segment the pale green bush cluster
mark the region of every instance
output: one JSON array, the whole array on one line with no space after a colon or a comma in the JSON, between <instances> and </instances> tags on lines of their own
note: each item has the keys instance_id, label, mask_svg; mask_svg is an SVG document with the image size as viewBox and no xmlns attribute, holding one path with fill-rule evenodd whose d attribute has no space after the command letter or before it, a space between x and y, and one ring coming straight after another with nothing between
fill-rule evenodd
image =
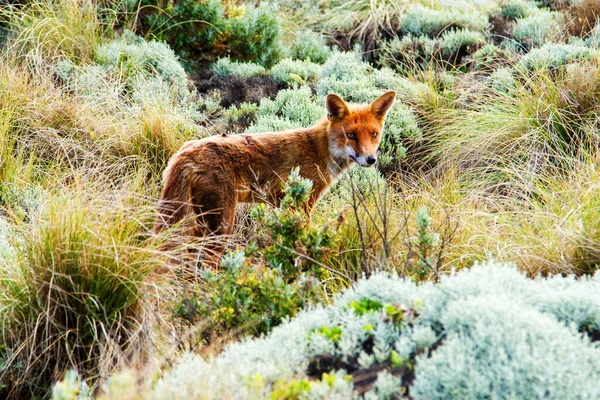
<instances>
[{"instance_id":1,"label":"pale green bush cluster","mask_svg":"<svg viewBox=\"0 0 600 400\"><path fill-rule=\"evenodd\" d=\"M304 60L292 59L287 58L282 60L271 68L271 73L274 80L280 83L285 83L289 85L297 84L299 85L303 85L309 81L314 82L319 78L322 68L322 66L313 62L308 59Z\"/></svg>"},{"instance_id":2,"label":"pale green bush cluster","mask_svg":"<svg viewBox=\"0 0 600 400\"><path fill-rule=\"evenodd\" d=\"M419 4L414 5L408 8L401 19L400 28L405 34L436 36L445 30L451 28L465 28L478 31L485 31L488 27L488 18L487 14L476 7L469 4L464 2L450 2L459 4L450 4L446 7L435 9Z\"/></svg>"},{"instance_id":3,"label":"pale green bush cluster","mask_svg":"<svg viewBox=\"0 0 600 400\"><path fill-rule=\"evenodd\" d=\"M210 67L217 75L223 77L231 75L248 78L257 75L265 74L266 72L265 68L258 64L250 62L242 62L232 61L228 58L220 58Z\"/></svg>"},{"instance_id":4,"label":"pale green bush cluster","mask_svg":"<svg viewBox=\"0 0 600 400\"><path fill-rule=\"evenodd\" d=\"M303 30L296 35L295 40L291 48L290 55L292 59L308 61L321 64L325 62L331 54L331 50L327 45L323 35L309 30Z\"/></svg>"},{"instance_id":5,"label":"pale green bush cluster","mask_svg":"<svg viewBox=\"0 0 600 400\"><path fill-rule=\"evenodd\" d=\"M470 47L474 46L479 47L485 43L485 36L480 32L464 29L459 30L445 31L441 38L441 46L442 55L447 58L456 57L460 51L463 51Z\"/></svg>"},{"instance_id":6,"label":"pale green bush cluster","mask_svg":"<svg viewBox=\"0 0 600 400\"><path fill-rule=\"evenodd\" d=\"M535 2L526 0L506 0L501 3L501 8L502 16L510 20L515 20L525 18L535 14L539 12Z\"/></svg>"},{"instance_id":7,"label":"pale green bush cluster","mask_svg":"<svg viewBox=\"0 0 600 400\"><path fill-rule=\"evenodd\" d=\"M59 59L53 67L54 73L64 84L68 90L92 103L98 104L105 109L110 109L114 112L121 112L125 109L132 109L137 112L144 107L159 107L163 110L189 118L191 123L204 120L204 114L201 110L203 102L189 86L187 74L179 62L174 52L164 43L153 41L148 42L129 31L125 31L122 36L108 43L97 45L95 63L80 66L67 59ZM192 124L188 124L191 130L195 129Z\"/></svg>"},{"instance_id":8,"label":"pale green bush cluster","mask_svg":"<svg viewBox=\"0 0 600 400\"><path fill-rule=\"evenodd\" d=\"M367 370L377 373L376 385L366 389L365 398L393 398L408 394L416 399L486 398L568 399L600 397L600 349L590 341L585 332L598 332L600 328L600 280L598 275L577 280L572 276L530 280L512 266L490 263L444 278L438 286L428 283L418 285L381 272L361 282L337 297L331 306L314 308L300 313L292 320L274 329L268 336L231 345L215 359L206 361L198 356L186 355L153 386L150 398L190 399L201 395L205 398L268 398L295 389L302 398L364 398L353 391L354 380ZM408 379L409 370L414 372L414 382ZM319 381L307 380L312 375Z\"/></svg>"},{"instance_id":9,"label":"pale green bush cluster","mask_svg":"<svg viewBox=\"0 0 600 400\"><path fill-rule=\"evenodd\" d=\"M313 96L311 90L308 86L303 86L299 88L286 89L279 91L274 101L266 98L261 101L257 114L257 121L246 132L261 132L276 131L289 128L307 127L311 126L320 118L324 115L324 105L318 105Z\"/></svg>"},{"instance_id":10,"label":"pale green bush cluster","mask_svg":"<svg viewBox=\"0 0 600 400\"><path fill-rule=\"evenodd\" d=\"M598 59L599 55L598 51L592 48L579 44L571 44L549 43L538 49L534 49L522 57L516 67L518 71L523 72L544 69L554 69L572 62L588 61L594 59Z\"/></svg>"},{"instance_id":11,"label":"pale green bush cluster","mask_svg":"<svg viewBox=\"0 0 600 400\"><path fill-rule=\"evenodd\" d=\"M130 31L125 31L120 37L106 44L101 44L96 48L95 61L121 75L127 80L134 80L141 75L148 75L154 77L158 77L164 81L182 87L187 87L187 75L172 49L165 44L155 41L146 41Z\"/></svg>"},{"instance_id":12,"label":"pale green bush cluster","mask_svg":"<svg viewBox=\"0 0 600 400\"><path fill-rule=\"evenodd\" d=\"M518 20L515 23L512 34L513 38L530 49L541 46L553 40L560 30L560 14L552 12L540 11L537 13Z\"/></svg>"}]
</instances>

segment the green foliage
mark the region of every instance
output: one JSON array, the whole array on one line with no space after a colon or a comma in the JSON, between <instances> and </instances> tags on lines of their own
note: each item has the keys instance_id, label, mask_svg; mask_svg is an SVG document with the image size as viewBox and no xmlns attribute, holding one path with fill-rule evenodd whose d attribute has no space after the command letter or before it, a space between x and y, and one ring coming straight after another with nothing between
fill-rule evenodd
<instances>
[{"instance_id":1,"label":"green foliage","mask_svg":"<svg viewBox=\"0 0 600 400\"><path fill-rule=\"evenodd\" d=\"M63 380L56 383L52 389L52 400L81 400L90 398L89 388L79 375L76 370L68 370L65 374Z\"/></svg>"},{"instance_id":2,"label":"green foliage","mask_svg":"<svg viewBox=\"0 0 600 400\"><path fill-rule=\"evenodd\" d=\"M489 43L484 45L472 54L469 60L472 62L472 69L478 71L492 71L501 65L508 63L512 58L511 53L500 47Z\"/></svg>"},{"instance_id":3,"label":"green foliage","mask_svg":"<svg viewBox=\"0 0 600 400\"><path fill-rule=\"evenodd\" d=\"M238 107L234 105L225 110L224 114L227 124L228 132L242 133L250 125L255 121L258 109L258 105L251 103L244 102Z\"/></svg>"},{"instance_id":4,"label":"green foliage","mask_svg":"<svg viewBox=\"0 0 600 400\"><path fill-rule=\"evenodd\" d=\"M311 388L312 384L308 379L302 379L298 380L284 381L279 381L275 382L273 391L271 395L271 400L278 400L282 399L291 400L298 399L302 398L308 394Z\"/></svg>"},{"instance_id":5,"label":"green foliage","mask_svg":"<svg viewBox=\"0 0 600 400\"><path fill-rule=\"evenodd\" d=\"M227 52L232 57L244 61L254 61L268 68L278 61L281 56L281 50L279 41L281 34L281 22L277 12L277 8L272 4L266 3L262 3L257 7L248 6L241 16L229 18L226 25L223 42L227 47Z\"/></svg>"},{"instance_id":6,"label":"green foliage","mask_svg":"<svg viewBox=\"0 0 600 400\"><path fill-rule=\"evenodd\" d=\"M331 53L331 49L327 45L323 35L309 30L305 30L296 34L295 40L292 46L290 55L292 59L304 61L310 61L314 63L322 64L326 62Z\"/></svg>"},{"instance_id":7,"label":"green foliage","mask_svg":"<svg viewBox=\"0 0 600 400\"><path fill-rule=\"evenodd\" d=\"M278 92L276 98L272 100L267 98L262 99L257 114L257 121L247 131L248 133L253 132L263 132L276 131L289 128L308 127L313 125L324 113L323 106L318 105L314 100L311 90L308 86L303 86L299 88L285 89Z\"/></svg>"},{"instance_id":8,"label":"green foliage","mask_svg":"<svg viewBox=\"0 0 600 400\"><path fill-rule=\"evenodd\" d=\"M364 389L366 398L399 398L407 393L417 399L517 397L530 399L595 398L600 394L596 381L600 373L599 349L577 330L582 328L581 322L573 322L567 317L578 310L598 329L600 321L597 278L576 279L569 277L528 279L510 266L489 264L446 277L439 285L425 284L420 285L385 274L375 274L337 297L331 306L302 311L292 320L277 327L266 337L232 345L212 361L206 362L200 356L184 358L154 386L152 395L176 400L185 398L181 393L202 393L209 398L235 397L246 398L253 392L268 396L281 387L277 382L298 382L318 376L330 387L326 393L314 385L291 384L302 387L303 396L310 398L351 398L353 385L356 390ZM355 313L352 304L368 303L384 306L361 314ZM374 386L357 386L366 372L378 376ZM216 382L207 389L205 381ZM348 380L343 377L350 370Z\"/></svg>"},{"instance_id":9,"label":"green foliage","mask_svg":"<svg viewBox=\"0 0 600 400\"><path fill-rule=\"evenodd\" d=\"M256 336L268 332L275 326L279 325L284 318L293 317L299 310L318 301L319 297L319 289L316 281L301 273L292 281L285 281L280 270L263 265L251 265L242 252L226 254L222 260L221 265L223 269L221 273L206 272L204 278L210 286L210 295L199 301L198 313L202 318L207 318L210 322L205 328L206 334L214 335L224 331L228 331L233 329Z\"/></svg>"},{"instance_id":10,"label":"green foliage","mask_svg":"<svg viewBox=\"0 0 600 400\"><path fill-rule=\"evenodd\" d=\"M450 28L465 28L477 31L484 31L488 26L488 19L487 15L476 8L470 7L468 11L462 8L458 5L454 5L447 8L433 9L420 4L416 4L409 7L404 14L400 23L400 28L404 34L409 34L417 36L426 35L433 37ZM465 3L460 5L466 5Z\"/></svg>"},{"instance_id":11,"label":"green foliage","mask_svg":"<svg viewBox=\"0 0 600 400\"><path fill-rule=\"evenodd\" d=\"M314 63L309 60L303 61L286 58L279 62L271 68L271 73L274 80L280 83L285 83L289 85L304 85L309 82L314 83L319 77L322 69L321 65Z\"/></svg>"},{"instance_id":12,"label":"green foliage","mask_svg":"<svg viewBox=\"0 0 600 400\"><path fill-rule=\"evenodd\" d=\"M554 38L560 30L560 15L552 12L543 12L541 11L536 14L517 20L513 29L512 35L514 39L529 49L540 47L554 39Z\"/></svg>"},{"instance_id":13,"label":"green foliage","mask_svg":"<svg viewBox=\"0 0 600 400\"><path fill-rule=\"evenodd\" d=\"M164 6L162 0L128 0L130 11L142 10L140 24L143 31L148 32L157 39L168 42L183 60L193 59L213 50L221 31L225 28L224 9L221 0L181 0Z\"/></svg>"},{"instance_id":14,"label":"green foliage","mask_svg":"<svg viewBox=\"0 0 600 400\"><path fill-rule=\"evenodd\" d=\"M432 231L431 226L432 219L429 215L426 207L421 207L416 211L415 219L417 235L413 243L415 247L417 255L417 261L415 267L417 278L421 280L426 278L432 271L436 262L435 258L437 255L435 251L439 243L440 238L437 232Z\"/></svg>"},{"instance_id":15,"label":"green foliage","mask_svg":"<svg viewBox=\"0 0 600 400\"><path fill-rule=\"evenodd\" d=\"M270 267L279 271L285 282L295 281L301 272L312 272L318 279L322 277L323 271L320 267L325 261L331 249L336 243L337 228L328 223L321 227L312 225L304 211L304 206L312 191L312 182L300 176L298 167L292 172L285 186L285 193L279 207L270 210L263 204L254 207L251 212L251 216L258 224L254 239L247 250L260 255Z\"/></svg>"},{"instance_id":16,"label":"green foliage","mask_svg":"<svg viewBox=\"0 0 600 400\"><path fill-rule=\"evenodd\" d=\"M540 12L536 6L535 2L526 0L506 0L501 3L501 8L502 16L509 20L513 21L531 16Z\"/></svg>"},{"instance_id":17,"label":"green foliage","mask_svg":"<svg viewBox=\"0 0 600 400\"><path fill-rule=\"evenodd\" d=\"M149 76L159 78L166 82L182 87L187 87L187 75L173 51L163 43L152 41L147 42L142 38L127 30L118 38L105 44L101 44L96 48L95 57L96 63L107 67L112 72L121 76L127 81L135 80L140 76Z\"/></svg>"},{"instance_id":18,"label":"green foliage","mask_svg":"<svg viewBox=\"0 0 600 400\"><path fill-rule=\"evenodd\" d=\"M598 52L594 49L582 45L574 44L548 44L538 49L534 49L522 57L516 67L517 70L522 73L543 69L554 69L572 62L578 62L596 59L598 58Z\"/></svg>"},{"instance_id":19,"label":"green foliage","mask_svg":"<svg viewBox=\"0 0 600 400\"><path fill-rule=\"evenodd\" d=\"M354 313L360 316L370 312L380 311L384 307L380 302L372 300L368 298L364 298L359 301L354 301L349 304L350 308L354 311ZM389 310L386 306L386 312Z\"/></svg>"},{"instance_id":20,"label":"green foliage","mask_svg":"<svg viewBox=\"0 0 600 400\"><path fill-rule=\"evenodd\" d=\"M482 33L465 29L460 30L447 31L442 35L440 48L441 48L442 55L448 59L459 59L460 53L465 52L472 53L474 48L478 48L485 43L485 38Z\"/></svg>"},{"instance_id":21,"label":"green foliage","mask_svg":"<svg viewBox=\"0 0 600 400\"><path fill-rule=\"evenodd\" d=\"M215 74L221 77L225 77L230 75L248 78L257 75L265 74L266 70L263 66L250 62L240 62L232 61L228 58L221 58L211 65L211 69L215 72Z\"/></svg>"},{"instance_id":22,"label":"green foliage","mask_svg":"<svg viewBox=\"0 0 600 400\"><path fill-rule=\"evenodd\" d=\"M514 94L514 92L517 86L517 81L515 75L515 70L507 67L503 67L498 69L491 74L488 80L490 87L494 90L501 93L505 93L510 95Z\"/></svg>"},{"instance_id":23,"label":"green foliage","mask_svg":"<svg viewBox=\"0 0 600 400\"><path fill-rule=\"evenodd\" d=\"M161 0L133 0L130 4L130 10L142 9L140 23L143 31L149 32L155 38L168 42L186 63L192 61L204 61L226 56L241 61L254 61L268 68L279 59L281 50L279 42L281 34L281 22L273 5L262 3L257 7L251 6L229 6L226 18L225 9L221 0L181 0L164 6Z\"/></svg>"}]
</instances>

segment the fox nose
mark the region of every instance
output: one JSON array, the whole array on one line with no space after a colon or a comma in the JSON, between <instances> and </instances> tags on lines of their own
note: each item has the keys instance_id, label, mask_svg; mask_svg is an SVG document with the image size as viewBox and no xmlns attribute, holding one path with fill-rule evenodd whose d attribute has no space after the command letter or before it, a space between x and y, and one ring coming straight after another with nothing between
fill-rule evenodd
<instances>
[{"instance_id":1,"label":"fox nose","mask_svg":"<svg viewBox=\"0 0 600 400\"><path fill-rule=\"evenodd\" d=\"M376 157L370 156L368 156L366 160L366 161L368 165L372 165L377 161Z\"/></svg>"}]
</instances>

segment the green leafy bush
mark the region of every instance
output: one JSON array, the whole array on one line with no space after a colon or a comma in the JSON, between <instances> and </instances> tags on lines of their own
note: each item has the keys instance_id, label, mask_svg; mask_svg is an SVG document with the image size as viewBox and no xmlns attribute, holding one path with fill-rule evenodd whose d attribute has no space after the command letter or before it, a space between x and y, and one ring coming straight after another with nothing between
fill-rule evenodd
<instances>
[{"instance_id":1,"label":"green leafy bush","mask_svg":"<svg viewBox=\"0 0 600 400\"><path fill-rule=\"evenodd\" d=\"M299 382L316 378L328 388L314 382L302 384L301 394L309 398L351 398L359 392L369 398L396 398L407 396L417 399L480 398L570 399L599 397L600 389L596 383L600 375L600 349L588 339L587 332L600 333L600 301L597 295L600 285L599 277L578 279L567 277L528 279L513 267L493 263L445 277L439 285L427 284L418 285L387 274L378 273L336 297L331 306L302 311L292 320L276 328L266 337L231 345L214 360L206 361L198 356L186 355L151 389L154 397L183 399L201 394L207 398L269 396L282 389L281 382ZM365 382L362 378L367 371L376 380Z\"/></svg>"},{"instance_id":2,"label":"green leafy bush","mask_svg":"<svg viewBox=\"0 0 600 400\"><path fill-rule=\"evenodd\" d=\"M240 133L247 129L256 119L256 114L258 110L258 104L244 102L238 107L234 105L224 111L224 115L227 124L228 132L233 132Z\"/></svg>"},{"instance_id":3,"label":"green leafy bush","mask_svg":"<svg viewBox=\"0 0 600 400\"><path fill-rule=\"evenodd\" d=\"M301 177L297 166L291 173L288 181L285 186L285 194L279 207L270 210L263 204L259 204L251 210L251 216L258 224L254 237L246 251L252 254L259 255L270 267L279 271L284 281L289 282L296 280L301 273L309 272L318 278L322 278L323 271L321 267L336 242L337 226L328 223L320 227L312 225L305 212L305 205L312 191L312 181Z\"/></svg>"},{"instance_id":4,"label":"green leafy bush","mask_svg":"<svg viewBox=\"0 0 600 400\"><path fill-rule=\"evenodd\" d=\"M525 18L538 13L539 11L535 3L536 2L525 0L508 0L501 3L501 10L502 16L512 21L519 19Z\"/></svg>"},{"instance_id":5,"label":"green leafy bush","mask_svg":"<svg viewBox=\"0 0 600 400\"><path fill-rule=\"evenodd\" d=\"M188 60L198 58L213 50L220 33L225 29L224 8L221 0L182 0L164 5L161 0L128 0L130 10L134 12L140 11L140 24L143 31L151 33L155 38L168 42L183 60Z\"/></svg>"},{"instance_id":6,"label":"green leafy bush","mask_svg":"<svg viewBox=\"0 0 600 400\"><path fill-rule=\"evenodd\" d=\"M309 60L302 61L285 58L271 68L271 73L274 80L280 83L303 85L309 82L315 83L320 75L322 69L321 65L314 63Z\"/></svg>"},{"instance_id":7,"label":"green leafy bush","mask_svg":"<svg viewBox=\"0 0 600 400\"><path fill-rule=\"evenodd\" d=\"M254 61L268 68L278 61L281 56L281 49L279 41L281 34L281 22L277 13L277 9L273 4L265 3L261 3L258 7L246 6L243 13L238 17L233 17L228 19L223 37L221 40L223 46L231 57L244 61Z\"/></svg>"},{"instance_id":8,"label":"green leafy bush","mask_svg":"<svg viewBox=\"0 0 600 400\"><path fill-rule=\"evenodd\" d=\"M308 86L303 86L299 88L286 89L279 91L275 99L273 100L266 98L261 101L257 114L257 122L249 128L247 132L254 132L277 131L281 128L306 127L312 126L316 121L324 115L324 107L319 105L315 102L311 91Z\"/></svg>"},{"instance_id":9,"label":"green leafy bush","mask_svg":"<svg viewBox=\"0 0 600 400\"><path fill-rule=\"evenodd\" d=\"M438 9L430 8L420 4L410 6L405 12L400 23L400 28L404 34L409 34L417 36L424 35L434 37L443 31L450 28L465 28L477 31L484 31L488 26L488 15L477 8L464 3ZM466 9L460 6L466 6Z\"/></svg>"},{"instance_id":10,"label":"green leafy bush","mask_svg":"<svg viewBox=\"0 0 600 400\"><path fill-rule=\"evenodd\" d=\"M281 34L281 22L273 5L263 3L256 7L249 5L245 6L229 6L226 18L225 9L221 0L182 0L164 5L161 0L132 0L129 8L134 11L140 9L142 31L148 32L157 39L166 41L186 63L192 61L209 61L218 57L229 57L241 61L254 61L267 67L273 64L279 59L281 51L279 41Z\"/></svg>"},{"instance_id":11,"label":"green leafy bush","mask_svg":"<svg viewBox=\"0 0 600 400\"><path fill-rule=\"evenodd\" d=\"M501 93L505 93L510 95L513 94L517 86L517 80L515 76L515 71L513 68L506 67L498 69L491 74L488 80L490 87L494 90Z\"/></svg>"},{"instance_id":12,"label":"green leafy bush","mask_svg":"<svg viewBox=\"0 0 600 400\"><path fill-rule=\"evenodd\" d=\"M285 187L285 194L279 207L269 208L262 203L251 210L250 216L257 223L252 239L243 252L231 253L224 256L221 262L223 273L206 272L205 279L209 286L208 294L203 295L197 306L197 313L210 321L204 330L213 335L222 331L237 330L257 336L270 330L285 318L293 316L302 308L321 300L321 291L319 284L325 272L321 266L335 243L337 232L337 227L326 224L320 227L311 224L303 209L312 191L312 182L300 176L297 168L292 171Z\"/></svg>"},{"instance_id":13,"label":"green leafy bush","mask_svg":"<svg viewBox=\"0 0 600 400\"><path fill-rule=\"evenodd\" d=\"M490 71L494 70L500 66L509 63L513 57L511 53L500 47L489 43L484 45L472 54L469 59L472 64L471 66L473 70L480 71Z\"/></svg>"},{"instance_id":14,"label":"green leafy bush","mask_svg":"<svg viewBox=\"0 0 600 400\"><path fill-rule=\"evenodd\" d=\"M315 303L320 298L318 282L307 274L298 274L292 281L284 279L280 269L261 264L253 265L246 258L242 252L226 254L221 261L222 272L218 273L207 271L204 276L206 283L210 285L210 296L201 301L198 308L199 315L211 321L205 326L205 334L216 335L225 331L236 330L256 336L268 332L275 326L279 325L284 318L292 317L303 308Z\"/></svg>"},{"instance_id":15,"label":"green leafy bush","mask_svg":"<svg viewBox=\"0 0 600 400\"><path fill-rule=\"evenodd\" d=\"M266 72L264 67L255 63L249 62L240 62L232 61L228 58L221 58L211 65L211 69L215 72L215 74L221 77L229 76L230 75L248 78L256 75L265 74Z\"/></svg>"},{"instance_id":16,"label":"green leafy bush","mask_svg":"<svg viewBox=\"0 0 600 400\"><path fill-rule=\"evenodd\" d=\"M442 54L446 59L453 59L458 61L462 58L460 53L471 53L485 43L485 38L482 33L465 29L460 30L446 31L441 38L441 44L440 46Z\"/></svg>"},{"instance_id":17,"label":"green leafy bush","mask_svg":"<svg viewBox=\"0 0 600 400\"><path fill-rule=\"evenodd\" d=\"M310 61L314 63L322 64L326 62L331 53L331 49L327 45L323 35L309 30L305 30L298 33L295 38L293 45L292 44L290 55L292 59L306 61Z\"/></svg>"},{"instance_id":18,"label":"green leafy bush","mask_svg":"<svg viewBox=\"0 0 600 400\"><path fill-rule=\"evenodd\" d=\"M582 45L574 44L556 44L550 43L538 49L534 49L522 57L516 67L517 71L523 73L532 72L536 70L545 69L551 70L572 62L589 61L599 57L597 50Z\"/></svg>"},{"instance_id":19,"label":"green leafy bush","mask_svg":"<svg viewBox=\"0 0 600 400\"><path fill-rule=\"evenodd\" d=\"M127 81L137 79L140 75L156 77L174 85L181 87L187 87L187 75L174 52L166 44L155 41L146 41L130 31L125 31L120 37L105 44L100 44L95 50L95 62L108 68L112 72L121 76Z\"/></svg>"},{"instance_id":20,"label":"green leafy bush","mask_svg":"<svg viewBox=\"0 0 600 400\"><path fill-rule=\"evenodd\" d=\"M540 47L553 40L560 30L560 18L559 14L548 12L544 12L540 12L518 20L515 23L512 34L514 39L529 49Z\"/></svg>"}]
</instances>

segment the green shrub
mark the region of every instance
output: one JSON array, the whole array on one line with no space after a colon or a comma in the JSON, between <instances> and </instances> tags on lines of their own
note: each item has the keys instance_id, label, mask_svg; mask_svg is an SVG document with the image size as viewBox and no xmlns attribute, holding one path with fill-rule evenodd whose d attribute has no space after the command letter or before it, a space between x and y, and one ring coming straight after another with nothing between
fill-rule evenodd
<instances>
[{"instance_id":1,"label":"green shrub","mask_svg":"<svg viewBox=\"0 0 600 400\"><path fill-rule=\"evenodd\" d=\"M531 72L542 69L546 69L551 70L570 63L592 60L598 58L598 53L595 49L589 48L585 46L573 44L548 44L538 49L534 49L522 57L516 67L517 71L524 73Z\"/></svg>"},{"instance_id":2,"label":"green shrub","mask_svg":"<svg viewBox=\"0 0 600 400\"><path fill-rule=\"evenodd\" d=\"M513 94L517 86L517 80L515 76L515 71L513 68L506 67L498 69L491 74L488 80L490 87L494 90L501 93L505 93L511 95Z\"/></svg>"},{"instance_id":3,"label":"green shrub","mask_svg":"<svg viewBox=\"0 0 600 400\"><path fill-rule=\"evenodd\" d=\"M560 17L557 13L539 11L537 14L516 20L512 34L513 38L528 49L540 47L553 40L560 30Z\"/></svg>"},{"instance_id":4,"label":"green shrub","mask_svg":"<svg viewBox=\"0 0 600 400\"><path fill-rule=\"evenodd\" d=\"M350 398L359 391L367 398L397 398L408 395L416 399L480 398L574 399L600 397L600 389L596 383L600 375L600 350L586 337L587 327L597 333L600 329L600 303L597 294L600 289L598 277L577 280L572 277L528 279L510 266L489 264L472 268L444 278L439 285L426 284L418 285L379 272L336 297L331 306L302 311L292 320L276 328L266 337L231 345L213 361L205 361L199 356L185 356L152 388L153 396L177 400L201 394L207 398L231 398L266 397L283 388L275 382L299 382L316 378L328 383L329 389L315 384L304 384L301 391L308 398ZM367 371L374 375L375 385L368 385L361 379Z\"/></svg>"},{"instance_id":5,"label":"green shrub","mask_svg":"<svg viewBox=\"0 0 600 400\"><path fill-rule=\"evenodd\" d=\"M253 61L266 67L270 67L278 61L281 56L281 49L279 41L281 34L281 21L277 13L277 9L274 5L267 3L262 3L257 7L247 6L244 12L238 17L228 18L225 31L222 35L221 42L227 53L231 57L243 61Z\"/></svg>"},{"instance_id":6,"label":"green shrub","mask_svg":"<svg viewBox=\"0 0 600 400\"><path fill-rule=\"evenodd\" d=\"M141 11L139 23L143 32L148 32L157 39L168 42L181 58L186 61L207 56L204 54L213 50L220 33L225 29L224 10L221 0L183 0L171 3L165 7L162 0L128 0L129 7L132 12Z\"/></svg>"},{"instance_id":7,"label":"green shrub","mask_svg":"<svg viewBox=\"0 0 600 400\"><path fill-rule=\"evenodd\" d=\"M316 82L320 75L322 69L321 65L312 62L308 60L303 61L286 58L279 62L271 68L271 73L274 80L280 83L285 83L289 85L296 84L301 86L309 82Z\"/></svg>"},{"instance_id":8,"label":"green shrub","mask_svg":"<svg viewBox=\"0 0 600 400\"><path fill-rule=\"evenodd\" d=\"M258 110L258 104L244 102L238 107L233 105L224 111L224 114L229 132L241 133L249 127L256 119L256 114Z\"/></svg>"},{"instance_id":9,"label":"green shrub","mask_svg":"<svg viewBox=\"0 0 600 400\"><path fill-rule=\"evenodd\" d=\"M471 53L485 43L485 38L483 34L479 32L463 29L459 30L445 31L441 38L441 44L440 46L442 54L445 58L460 61L462 57L460 53L466 52L467 53Z\"/></svg>"},{"instance_id":10,"label":"green shrub","mask_svg":"<svg viewBox=\"0 0 600 400\"><path fill-rule=\"evenodd\" d=\"M528 17L533 15L539 13L539 9L536 6L535 2L527 0L506 0L501 3L501 12L503 17L507 19L512 21Z\"/></svg>"},{"instance_id":11,"label":"green shrub","mask_svg":"<svg viewBox=\"0 0 600 400\"><path fill-rule=\"evenodd\" d=\"M450 28L464 28L476 31L483 31L487 29L488 25L488 16L483 12L468 4L460 4L468 9L463 8L459 5L454 5L447 8L434 9L418 4L410 6L405 12L400 22L400 28L404 34L409 34L417 36L427 35L433 37Z\"/></svg>"},{"instance_id":12,"label":"green shrub","mask_svg":"<svg viewBox=\"0 0 600 400\"><path fill-rule=\"evenodd\" d=\"M139 75L159 78L171 84L185 88L187 84L187 75L173 51L166 44L154 41L149 42L129 31L125 31L120 37L105 44L101 44L95 49L95 63L105 66L113 73L120 75L126 80L135 80Z\"/></svg>"},{"instance_id":13,"label":"green shrub","mask_svg":"<svg viewBox=\"0 0 600 400\"><path fill-rule=\"evenodd\" d=\"M323 35L309 30L304 30L296 34L295 40L291 48L291 58L296 60L309 61L315 63L322 64L326 62L331 53L331 49L327 45Z\"/></svg>"},{"instance_id":14,"label":"green shrub","mask_svg":"<svg viewBox=\"0 0 600 400\"><path fill-rule=\"evenodd\" d=\"M307 127L311 126L320 118L324 115L324 108L316 103L308 86L303 86L299 88L286 89L279 91L275 99L264 98L261 102L258 110L256 123L249 128L246 132L276 131L278 129L266 129L269 125L268 119L272 119L275 127L281 124L288 127ZM280 123L281 120L289 122Z\"/></svg>"},{"instance_id":15,"label":"green shrub","mask_svg":"<svg viewBox=\"0 0 600 400\"><path fill-rule=\"evenodd\" d=\"M249 78L256 75L266 74L266 70L263 66L250 62L240 62L232 61L228 58L221 58L211 65L211 69L215 72L215 74L221 77L229 76L229 75Z\"/></svg>"},{"instance_id":16,"label":"green shrub","mask_svg":"<svg viewBox=\"0 0 600 400\"><path fill-rule=\"evenodd\" d=\"M230 6L225 17L225 9L221 0L183 0L164 6L161 0L132 0L129 8L134 11L140 9L142 31L148 32L157 39L166 41L188 65L190 61L209 61L219 57L226 57L245 62L253 61L267 67L277 62L281 52L279 41L281 34L280 21L274 6L264 3L257 6Z\"/></svg>"},{"instance_id":17,"label":"green shrub","mask_svg":"<svg viewBox=\"0 0 600 400\"><path fill-rule=\"evenodd\" d=\"M269 210L263 203L252 208L250 216L258 223L254 239L250 242L247 252L258 255L271 267L278 270L286 283L296 280L301 273L309 272L318 278L322 278L323 271L321 267L324 263L326 257L334 246L336 238L336 228L330 224L319 227L310 224L308 217L304 212L306 203L312 192L312 181L301 177L297 166L291 173L288 181L285 185L285 194L279 207Z\"/></svg>"},{"instance_id":18,"label":"green shrub","mask_svg":"<svg viewBox=\"0 0 600 400\"><path fill-rule=\"evenodd\" d=\"M222 273L207 272L204 277L210 287L197 306L199 315L211 321L204 331L213 335L218 332L235 330L258 335L268 332L285 318L294 316L300 309L321 300L320 282L325 272L321 267L336 241L337 230L329 224L320 227L311 224L303 209L312 191L312 182L299 176L299 167L292 171L285 187L285 194L279 207L271 208L262 203L251 210L250 215L256 224L252 238L246 247L245 252L230 253L223 257L221 264L224 269ZM253 258L252 264L247 256Z\"/></svg>"},{"instance_id":19,"label":"green shrub","mask_svg":"<svg viewBox=\"0 0 600 400\"><path fill-rule=\"evenodd\" d=\"M471 55L469 60L472 63L471 68L477 71L491 71L495 69L500 65L509 63L513 57L509 51L490 43L484 45Z\"/></svg>"},{"instance_id":20,"label":"green shrub","mask_svg":"<svg viewBox=\"0 0 600 400\"><path fill-rule=\"evenodd\" d=\"M255 265L250 264L242 252L226 254L221 261L222 272L218 273L207 271L204 277L206 283L210 285L210 296L200 301L198 312L200 316L207 318L210 322L205 326L206 334L217 335L221 332L236 330L256 336L269 332L272 328L280 324L283 319L294 316L303 308L314 303L320 298L318 282L307 275L300 274L290 281L286 281L282 275L281 270L273 267L259 264Z\"/></svg>"}]
</instances>

